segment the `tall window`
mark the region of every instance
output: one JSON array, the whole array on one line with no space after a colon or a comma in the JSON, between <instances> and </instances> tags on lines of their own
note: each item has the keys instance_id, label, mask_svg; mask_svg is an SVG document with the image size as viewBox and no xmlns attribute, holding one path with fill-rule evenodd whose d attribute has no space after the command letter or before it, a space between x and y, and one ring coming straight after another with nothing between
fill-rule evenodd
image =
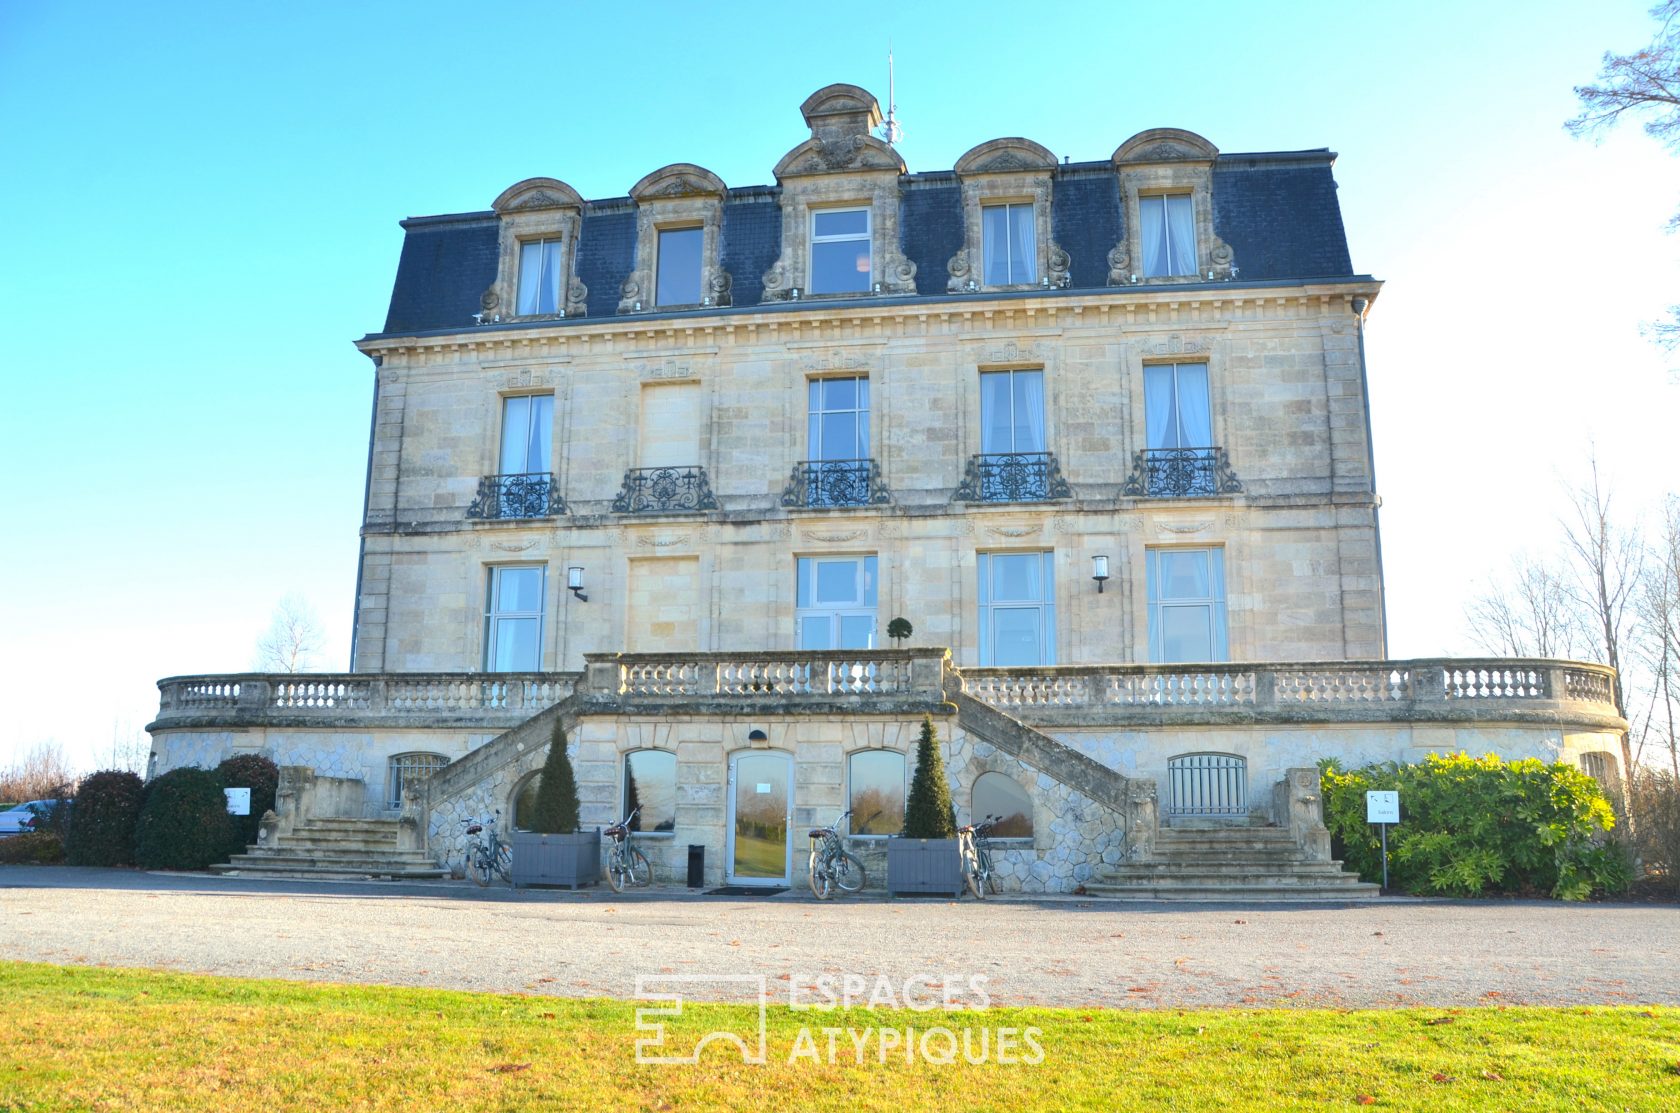
<instances>
[{"instance_id":1,"label":"tall window","mask_svg":"<svg viewBox=\"0 0 1680 1113\"><path fill-rule=\"evenodd\" d=\"M1181 549L1147 549L1146 554L1146 577L1148 588L1150 659L1156 662L1220 662L1228 658L1223 550L1219 548Z\"/></svg>"},{"instance_id":2,"label":"tall window","mask_svg":"<svg viewBox=\"0 0 1680 1113\"><path fill-rule=\"evenodd\" d=\"M1144 275L1150 277L1193 275L1197 273L1195 232L1192 199L1188 193L1139 197L1142 265Z\"/></svg>"},{"instance_id":3,"label":"tall window","mask_svg":"<svg viewBox=\"0 0 1680 1113\"><path fill-rule=\"evenodd\" d=\"M972 816L977 823L989 816L999 816L1000 820L992 831L992 836L1000 838L1031 838L1033 834L1033 806L1029 794L1018 782L1003 773L985 772L976 779L972 793Z\"/></svg>"},{"instance_id":4,"label":"tall window","mask_svg":"<svg viewBox=\"0 0 1680 1113\"><path fill-rule=\"evenodd\" d=\"M814 294L864 292L870 290L872 272L870 210L860 209L817 210L812 212L810 292Z\"/></svg>"},{"instance_id":5,"label":"tall window","mask_svg":"<svg viewBox=\"0 0 1680 1113\"><path fill-rule=\"evenodd\" d=\"M1144 369L1144 388L1146 447L1151 449L1205 448L1213 445L1207 367L1205 363L1181 364L1147 365Z\"/></svg>"},{"instance_id":6,"label":"tall window","mask_svg":"<svg viewBox=\"0 0 1680 1113\"><path fill-rule=\"evenodd\" d=\"M890 750L864 750L853 753L849 760L849 806L852 812L848 828L853 835L895 836L902 830L905 818L905 779L906 759L902 753Z\"/></svg>"},{"instance_id":7,"label":"tall window","mask_svg":"<svg viewBox=\"0 0 1680 1113\"><path fill-rule=\"evenodd\" d=\"M876 648L877 557L871 556L799 558L797 562L796 628L799 648L810 650Z\"/></svg>"},{"instance_id":8,"label":"tall window","mask_svg":"<svg viewBox=\"0 0 1680 1113\"><path fill-rule=\"evenodd\" d=\"M485 633L485 670L493 672L510 671L514 672L537 671L540 667L545 566L540 565L492 566L488 582Z\"/></svg>"},{"instance_id":9,"label":"tall window","mask_svg":"<svg viewBox=\"0 0 1680 1113\"><path fill-rule=\"evenodd\" d=\"M980 554L978 560L980 640L980 664L984 666L1030 666L1054 664L1056 641L1052 552Z\"/></svg>"},{"instance_id":10,"label":"tall window","mask_svg":"<svg viewBox=\"0 0 1680 1113\"><path fill-rule=\"evenodd\" d=\"M522 315L558 313L561 303L562 260L560 239L542 239L522 242L521 246L518 297L518 313Z\"/></svg>"},{"instance_id":11,"label":"tall window","mask_svg":"<svg viewBox=\"0 0 1680 1113\"><path fill-rule=\"evenodd\" d=\"M1043 374L1040 370L1009 370L981 373L981 451L986 454L1043 453L1045 449Z\"/></svg>"},{"instance_id":12,"label":"tall window","mask_svg":"<svg viewBox=\"0 0 1680 1113\"><path fill-rule=\"evenodd\" d=\"M697 304L701 302L703 227L660 230L658 234L657 278L656 291L657 304L661 306Z\"/></svg>"},{"instance_id":13,"label":"tall window","mask_svg":"<svg viewBox=\"0 0 1680 1113\"><path fill-rule=\"evenodd\" d=\"M551 465L551 438L553 407L553 395L529 395L504 398L501 449L498 472L505 475L548 473Z\"/></svg>"},{"instance_id":14,"label":"tall window","mask_svg":"<svg viewBox=\"0 0 1680 1113\"><path fill-rule=\"evenodd\" d=\"M1034 207L1031 203L984 205L981 210L983 243L984 281L988 286L1037 282Z\"/></svg>"},{"instance_id":15,"label":"tall window","mask_svg":"<svg viewBox=\"0 0 1680 1113\"><path fill-rule=\"evenodd\" d=\"M640 813L630 826L632 830L647 833L670 833L675 828L676 755L668 751L647 749L630 752L625 759L623 812L625 816L638 809Z\"/></svg>"},{"instance_id":16,"label":"tall window","mask_svg":"<svg viewBox=\"0 0 1680 1113\"><path fill-rule=\"evenodd\" d=\"M808 431L810 459L815 461L858 460L869 458L869 383L867 378L812 379L808 385Z\"/></svg>"}]
</instances>

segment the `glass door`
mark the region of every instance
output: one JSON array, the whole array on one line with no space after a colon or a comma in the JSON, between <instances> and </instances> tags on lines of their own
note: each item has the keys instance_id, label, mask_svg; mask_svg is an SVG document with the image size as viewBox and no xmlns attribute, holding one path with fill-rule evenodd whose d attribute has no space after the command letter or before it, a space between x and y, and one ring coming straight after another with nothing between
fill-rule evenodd
<instances>
[{"instance_id":1,"label":"glass door","mask_svg":"<svg viewBox=\"0 0 1680 1113\"><path fill-rule=\"evenodd\" d=\"M739 753L731 761L729 780L729 815L726 881L732 885L788 885L791 876L792 762L789 754L767 751Z\"/></svg>"}]
</instances>

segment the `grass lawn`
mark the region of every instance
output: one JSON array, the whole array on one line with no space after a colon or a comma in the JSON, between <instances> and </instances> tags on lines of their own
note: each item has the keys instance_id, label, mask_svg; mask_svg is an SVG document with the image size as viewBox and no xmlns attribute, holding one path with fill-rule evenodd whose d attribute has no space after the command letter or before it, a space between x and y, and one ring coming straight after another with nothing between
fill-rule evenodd
<instances>
[{"instance_id":1,"label":"grass lawn","mask_svg":"<svg viewBox=\"0 0 1680 1113\"><path fill-rule=\"evenodd\" d=\"M971 1110L1069 1109L1256 1110L1680 1110L1680 1008L1640 1008L1341 1011L1308 1010L1124 1011L1001 1008L962 1013L770 1010L768 1064L745 1065L734 1047L709 1046L696 1066L637 1064L637 1003L250 980L0 962L0 996L8 1017L0 1051L0 1110L117 1109L560 1109ZM935 1026L968 1030L1036 1027L1043 1061L983 1064L910 1062L896 1048L882 1064L873 1034L859 1066L852 1041L842 1033L832 1066L822 1028L926 1030ZM679 1052L712 1028L755 1031L756 1007L690 1004L668 1024L666 1044ZM811 1054L798 1053L801 1028L812 1029Z\"/></svg>"}]
</instances>

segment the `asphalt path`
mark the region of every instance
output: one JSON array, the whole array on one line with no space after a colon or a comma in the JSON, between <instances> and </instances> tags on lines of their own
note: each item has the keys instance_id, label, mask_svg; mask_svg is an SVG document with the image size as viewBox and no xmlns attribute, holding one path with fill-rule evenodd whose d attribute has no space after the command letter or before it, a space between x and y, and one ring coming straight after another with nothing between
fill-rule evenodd
<instances>
[{"instance_id":1,"label":"asphalt path","mask_svg":"<svg viewBox=\"0 0 1680 1113\"><path fill-rule=\"evenodd\" d=\"M1632 1004L1680 1005L1680 909L1670 906L1501 901L1379 901L1344 904L1120 902L1081 898L964 900L852 898L820 903L796 891L769 898L708 896L677 889L634 893L480 890L466 883L290 883L115 870L0 866L0 959L163 969L225 975L573 996L637 997L680 980L689 997L741 999L762 981L770 1001L820 1002L849 993L854 1003L925 1005L947 992L970 1004L1120 1007L1317 1006L1347 1007Z\"/></svg>"}]
</instances>

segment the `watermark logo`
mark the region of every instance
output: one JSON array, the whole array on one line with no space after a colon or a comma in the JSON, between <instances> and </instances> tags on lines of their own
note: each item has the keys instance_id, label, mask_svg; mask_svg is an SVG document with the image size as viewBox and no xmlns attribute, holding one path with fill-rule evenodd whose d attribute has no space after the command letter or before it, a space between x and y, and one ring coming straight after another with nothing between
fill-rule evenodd
<instances>
[{"instance_id":1,"label":"watermark logo","mask_svg":"<svg viewBox=\"0 0 1680 1113\"><path fill-rule=\"evenodd\" d=\"M766 1009L768 998L765 976L761 975L644 974L637 976L635 993L638 998L662 1001L666 1007L637 1008L636 1031L653 1033L636 1040L636 1062L643 1064L666 1065L697 1064L706 1046L714 1042L737 1047L742 1063L760 1065L767 1062L768 1051ZM676 1018L682 1015L685 991L690 995L708 989L715 992L721 990L730 998L750 997L756 1001L756 1031L723 1029L714 1029L703 1034L685 1054L673 1053L675 1049L667 1045L667 1024L658 1018Z\"/></svg>"}]
</instances>

